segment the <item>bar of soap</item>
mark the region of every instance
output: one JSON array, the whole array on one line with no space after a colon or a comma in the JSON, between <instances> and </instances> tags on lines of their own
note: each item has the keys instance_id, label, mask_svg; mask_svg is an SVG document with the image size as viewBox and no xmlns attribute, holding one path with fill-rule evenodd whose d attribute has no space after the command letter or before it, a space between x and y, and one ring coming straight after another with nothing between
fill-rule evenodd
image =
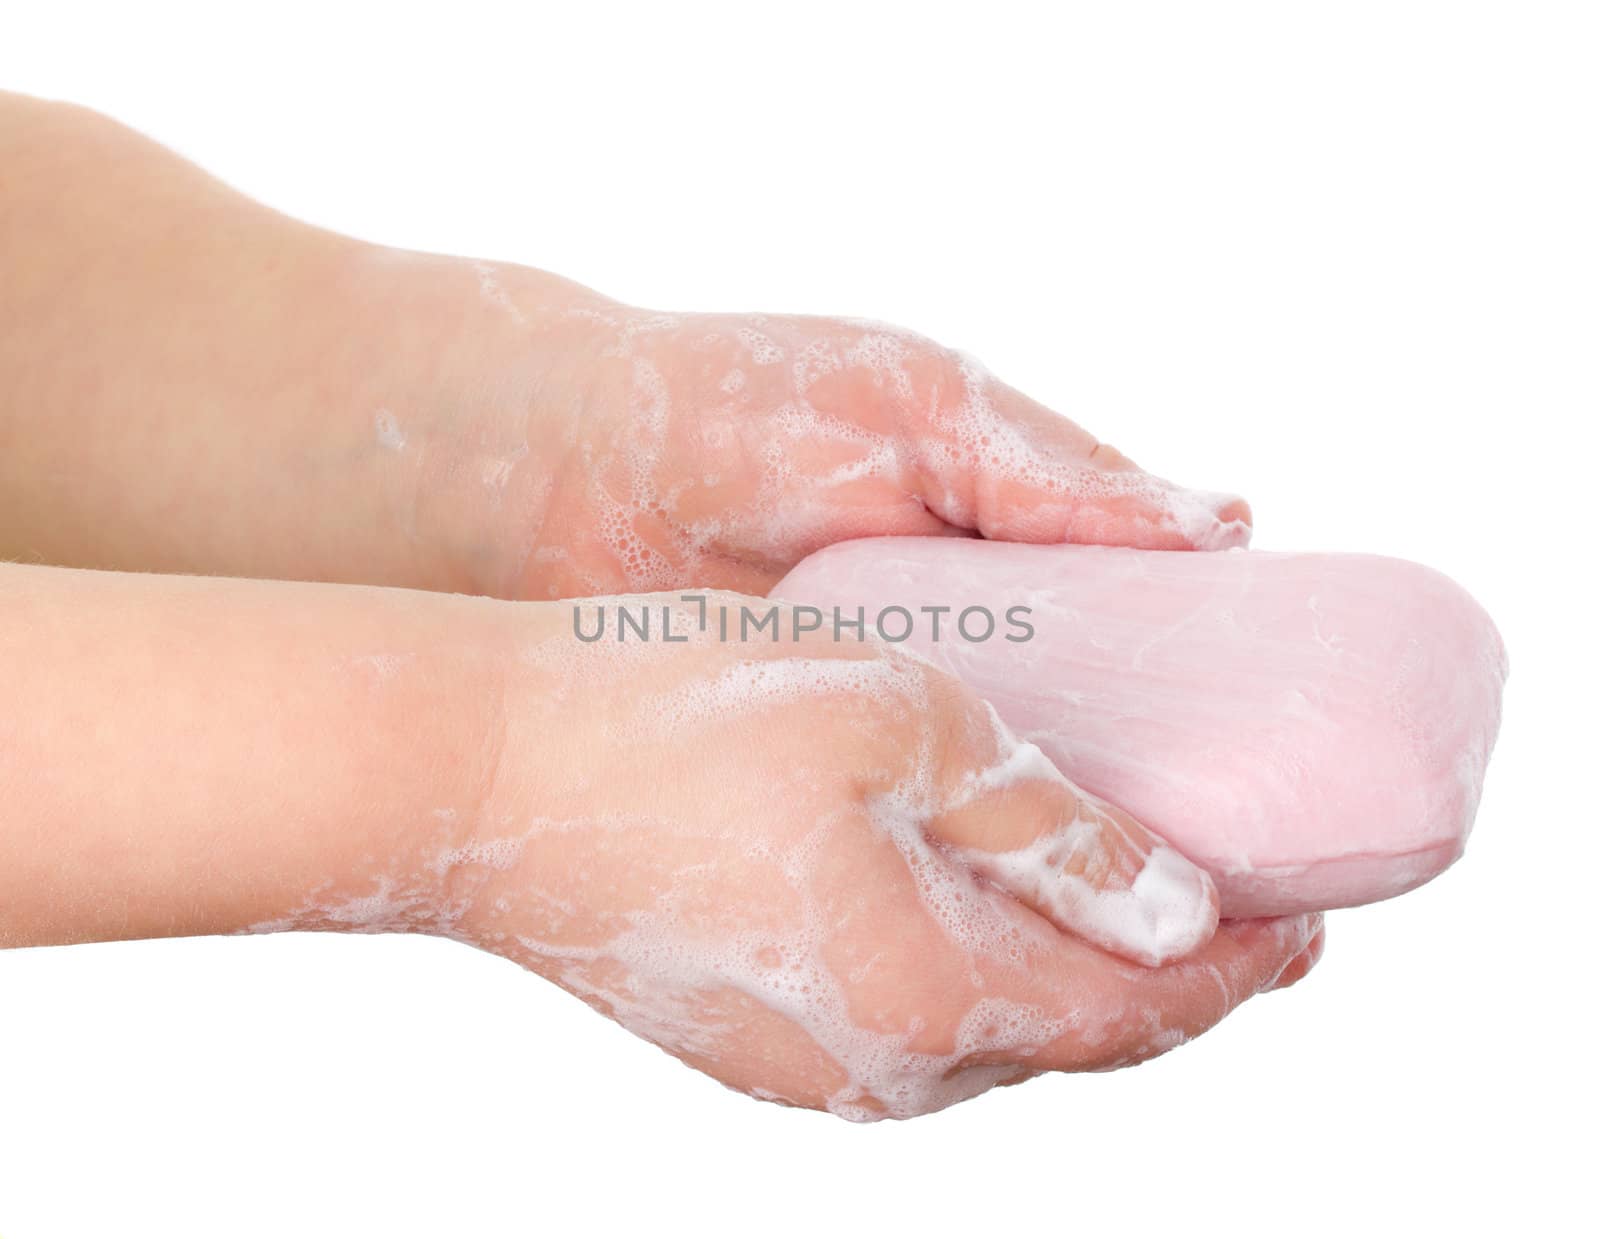
<instances>
[{"instance_id":1,"label":"bar of soap","mask_svg":"<svg viewBox=\"0 0 1600 1239\"><path fill-rule=\"evenodd\" d=\"M1275 915L1361 904L1394 896L1430 880L1460 856L1473 820L1499 719L1507 662L1501 639L1486 613L1455 582L1418 564L1369 555L1158 551L935 538L881 538L836 544L802 561L772 595L854 620L858 606L891 639L910 629L903 643L964 680L1022 737L1038 745L1073 782L1128 811L1214 875L1226 917Z\"/></svg>"}]
</instances>

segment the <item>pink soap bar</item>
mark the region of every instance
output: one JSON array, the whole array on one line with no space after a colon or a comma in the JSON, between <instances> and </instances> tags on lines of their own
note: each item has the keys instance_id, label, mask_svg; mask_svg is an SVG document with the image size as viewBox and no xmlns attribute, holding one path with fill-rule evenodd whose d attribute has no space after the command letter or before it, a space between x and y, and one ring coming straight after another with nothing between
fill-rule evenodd
<instances>
[{"instance_id":1,"label":"pink soap bar","mask_svg":"<svg viewBox=\"0 0 1600 1239\"><path fill-rule=\"evenodd\" d=\"M870 628L885 607L903 607L878 621L889 638L911 629L903 643L969 683L1019 736L1038 745L1071 781L1128 811L1214 875L1226 917L1272 915L1360 904L1391 897L1433 878L1460 855L1473 820L1498 723L1507 662L1502 642L1486 613L1454 582L1418 564L1368 555L1150 551L1084 546L1042 546L943 538L882 538L838 544L805 559L772 593L853 620L862 606Z\"/></svg>"}]
</instances>

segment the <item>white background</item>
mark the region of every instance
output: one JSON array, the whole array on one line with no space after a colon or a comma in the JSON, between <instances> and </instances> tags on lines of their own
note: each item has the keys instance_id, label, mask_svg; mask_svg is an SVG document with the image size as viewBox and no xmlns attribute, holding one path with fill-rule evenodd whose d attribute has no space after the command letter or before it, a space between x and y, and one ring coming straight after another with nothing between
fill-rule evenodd
<instances>
[{"instance_id":1,"label":"white background","mask_svg":"<svg viewBox=\"0 0 1600 1239\"><path fill-rule=\"evenodd\" d=\"M1431 886L1391 904L1332 915L1327 958L1301 987L1255 1001L1197 1043L1132 1072L1039 1080L918 1121L863 1127L747 1101L686 1070L510 964L438 940L289 936L46 949L0 956L0 1237L569 1234L577 1228L685 1233L1238 1234L1572 1232L1592 1226L1595 1090L1595 473L1600 392L1600 41L1585 3L1123 4L885 8L824 3L393 7L11 3L0 14L0 85L93 104L157 136L259 198L315 221L388 243L528 262L655 307L833 311L901 321L960 346L1163 474L1249 496L1262 548L1371 550L1427 561L1466 584L1499 620L1513 659L1504 728L1467 858Z\"/></svg>"}]
</instances>

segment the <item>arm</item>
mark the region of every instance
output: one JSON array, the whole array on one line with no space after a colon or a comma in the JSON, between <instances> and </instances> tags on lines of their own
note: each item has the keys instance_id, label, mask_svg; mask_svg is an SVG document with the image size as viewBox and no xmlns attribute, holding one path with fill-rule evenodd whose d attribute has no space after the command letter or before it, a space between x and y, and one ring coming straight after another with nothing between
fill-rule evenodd
<instances>
[{"instance_id":1,"label":"arm","mask_svg":"<svg viewBox=\"0 0 1600 1239\"><path fill-rule=\"evenodd\" d=\"M375 449L374 418L395 387L429 391L426 359L450 352L465 324L441 305L416 315L379 264L358 272L363 247L260 207L149 140L82 108L0 93L0 557L98 567L395 583L456 584L456 575L429 557L429 530L409 524L418 463Z\"/></svg>"},{"instance_id":2,"label":"arm","mask_svg":"<svg viewBox=\"0 0 1600 1239\"><path fill-rule=\"evenodd\" d=\"M480 600L372 589L89 572L0 564L0 938L8 946L235 931L280 917L309 900L365 895L375 858L407 857L423 842L442 847L449 842L430 809L472 804L493 761L507 631L499 613Z\"/></svg>"},{"instance_id":3,"label":"arm","mask_svg":"<svg viewBox=\"0 0 1600 1239\"><path fill-rule=\"evenodd\" d=\"M661 313L626 306L542 271L381 249L305 226L247 200L146 139L83 109L0 94L0 557L88 566L388 584L534 598L706 585L762 593L807 552L837 540L876 534L969 534L1028 541L1086 541L1173 548L1237 545L1248 536L1249 509L1230 497L1184 490L1149 475L1084 431L995 379L969 358L902 329L848 319Z\"/></svg>"},{"instance_id":4,"label":"arm","mask_svg":"<svg viewBox=\"0 0 1600 1239\"><path fill-rule=\"evenodd\" d=\"M569 609L368 588L100 573L0 566L0 946L164 935L302 929L439 933L494 952L546 977L691 1064L747 1091L860 1118L915 1114L1043 1070L1106 1067L1151 1056L1201 1031L1256 991L1305 969L1317 918L1217 924L1211 883L1125 816L1084 797L947 676L883 646L823 640L577 642ZM629 603L674 611L676 632L693 635L695 607L658 595ZM713 605L763 605L756 599L713 596Z\"/></svg>"}]
</instances>

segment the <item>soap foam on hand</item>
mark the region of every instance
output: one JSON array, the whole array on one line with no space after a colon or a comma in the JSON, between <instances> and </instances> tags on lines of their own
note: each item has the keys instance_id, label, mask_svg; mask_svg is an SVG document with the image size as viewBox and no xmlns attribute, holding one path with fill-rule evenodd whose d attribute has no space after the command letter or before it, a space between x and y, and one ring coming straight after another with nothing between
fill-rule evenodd
<instances>
[{"instance_id":1,"label":"soap foam on hand","mask_svg":"<svg viewBox=\"0 0 1600 1239\"><path fill-rule=\"evenodd\" d=\"M871 620L885 607L902 606L918 617L904 643L965 680L1021 738L1035 744L1078 786L1121 808L1212 874L1228 917L1275 915L1367 903L1397 895L1430 880L1462 854L1498 726L1507 661L1489 616L1454 582L1420 565L1375 556L1231 551L1214 554L919 538L882 538L832 545L802 562L772 591L775 597ZM965 640L953 621L970 606L1002 616L1022 606L1034 635L1001 624L987 640ZM922 608L948 608L937 637Z\"/></svg>"}]
</instances>

